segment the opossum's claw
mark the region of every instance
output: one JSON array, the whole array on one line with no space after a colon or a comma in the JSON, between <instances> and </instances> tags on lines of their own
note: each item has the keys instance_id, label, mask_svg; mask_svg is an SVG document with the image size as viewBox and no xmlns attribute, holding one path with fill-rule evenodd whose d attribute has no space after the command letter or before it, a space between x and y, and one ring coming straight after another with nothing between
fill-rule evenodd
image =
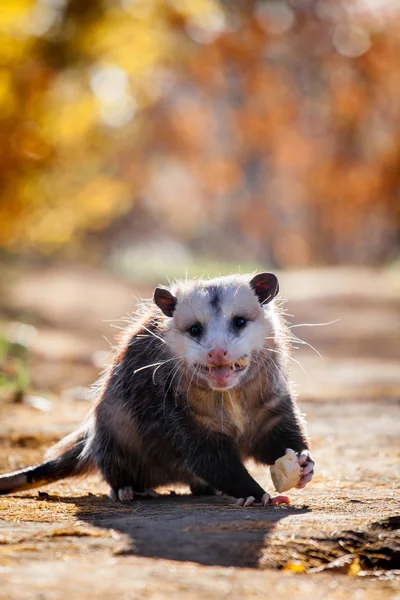
<instances>
[{"instance_id":1,"label":"opossum's claw","mask_svg":"<svg viewBox=\"0 0 400 600\"><path fill-rule=\"evenodd\" d=\"M244 505L247 499L247 498L238 498L235 503L235 505L242 507L244 507ZM248 498L252 498L253 497L248 497Z\"/></svg>"},{"instance_id":2,"label":"opossum's claw","mask_svg":"<svg viewBox=\"0 0 400 600\"><path fill-rule=\"evenodd\" d=\"M283 496L271 497L268 493L264 493L260 501L257 502L255 498L252 496L237 499L235 504L244 508L252 506L261 507L271 506L281 504L289 504L290 500L287 496Z\"/></svg>"},{"instance_id":3,"label":"opossum's claw","mask_svg":"<svg viewBox=\"0 0 400 600\"><path fill-rule=\"evenodd\" d=\"M133 488L130 486L126 486L118 489L118 498L120 502L125 503L131 502L133 501L135 496Z\"/></svg>"},{"instance_id":4,"label":"opossum's claw","mask_svg":"<svg viewBox=\"0 0 400 600\"><path fill-rule=\"evenodd\" d=\"M256 499L252 496L250 496L246 498L244 503L243 506L245 508L256 504Z\"/></svg>"},{"instance_id":5,"label":"opossum's claw","mask_svg":"<svg viewBox=\"0 0 400 600\"><path fill-rule=\"evenodd\" d=\"M268 493L264 493L261 500L264 507L271 503L271 498L269 494Z\"/></svg>"},{"instance_id":6,"label":"opossum's claw","mask_svg":"<svg viewBox=\"0 0 400 600\"><path fill-rule=\"evenodd\" d=\"M248 507L254 505L256 502L255 498L252 496L247 496L249 497L238 498L235 503L235 505L243 507Z\"/></svg>"}]
</instances>

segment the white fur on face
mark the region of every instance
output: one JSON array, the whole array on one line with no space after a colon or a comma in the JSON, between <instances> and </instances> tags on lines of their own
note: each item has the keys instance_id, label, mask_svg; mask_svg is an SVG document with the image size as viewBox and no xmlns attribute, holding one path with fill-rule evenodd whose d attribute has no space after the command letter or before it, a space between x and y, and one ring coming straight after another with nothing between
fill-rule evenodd
<instances>
[{"instance_id":1,"label":"white fur on face","mask_svg":"<svg viewBox=\"0 0 400 600\"><path fill-rule=\"evenodd\" d=\"M233 363L246 355L250 360L253 353L261 350L265 345L265 338L273 333L272 315L270 306L262 307L250 286L246 277L234 276L206 281L198 281L179 284L172 292L176 295L178 302L173 316L167 324L166 341L174 354L184 360L187 366L207 365L207 353L217 347L225 348L228 352L226 361ZM188 331L194 324L201 324L202 334L198 337L192 337ZM246 324L241 330L234 327L234 319L238 317L245 319Z\"/></svg>"}]
</instances>

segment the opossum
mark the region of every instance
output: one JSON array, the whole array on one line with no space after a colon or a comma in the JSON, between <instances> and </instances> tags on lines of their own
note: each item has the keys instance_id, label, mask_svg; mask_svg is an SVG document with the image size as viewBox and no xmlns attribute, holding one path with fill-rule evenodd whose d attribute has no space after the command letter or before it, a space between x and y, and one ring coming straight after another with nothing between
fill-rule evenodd
<instances>
[{"instance_id":1,"label":"opossum","mask_svg":"<svg viewBox=\"0 0 400 600\"><path fill-rule=\"evenodd\" d=\"M244 464L249 458L270 466L290 448L296 452L301 469L297 487L303 488L313 477L314 462L311 458L305 424L289 386L288 373L289 344L286 325L275 298L279 289L277 277L270 272L254 275L235 275L205 280L178 281L170 287L156 287L152 301L143 304L140 315L129 323L116 347L112 363L107 369L98 388L98 395L83 425L52 448L43 464L0 476L0 494L8 494L37 487L65 478L98 470L111 489L110 496L125 503L153 493L153 488L170 484L188 484L193 494L222 493L235 498L243 506L271 504L274 500L251 476Z\"/></svg>"}]
</instances>

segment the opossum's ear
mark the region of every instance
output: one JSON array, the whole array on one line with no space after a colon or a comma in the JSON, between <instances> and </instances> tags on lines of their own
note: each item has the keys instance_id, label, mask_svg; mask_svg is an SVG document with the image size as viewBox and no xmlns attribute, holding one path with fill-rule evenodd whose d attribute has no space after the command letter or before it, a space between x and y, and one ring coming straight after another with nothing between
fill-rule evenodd
<instances>
[{"instance_id":1,"label":"opossum's ear","mask_svg":"<svg viewBox=\"0 0 400 600\"><path fill-rule=\"evenodd\" d=\"M253 289L261 304L267 304L276 296L279 291L279 285L277 277L271 273L260 273L253 277L253 278L250 282L250 287Z\"/></svg>"},{"instance_id":2,"label":"opossum's ear","mask_svg":"<svg viewBox=\"0 0 400 600\"><path fill-rule=\"evenodd\" d=\"M167 289L159 287L155 289L153 299L154 303L158 306L165 315L172 318L177 302L177 298Z\"/></svg>"}]
</instances>

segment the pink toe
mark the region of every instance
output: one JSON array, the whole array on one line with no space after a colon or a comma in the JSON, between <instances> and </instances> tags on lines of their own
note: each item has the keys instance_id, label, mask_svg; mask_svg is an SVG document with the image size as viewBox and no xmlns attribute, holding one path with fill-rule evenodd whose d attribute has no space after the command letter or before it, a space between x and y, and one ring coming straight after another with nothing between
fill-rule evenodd
<instances>
[{"instance_id":1,"label":"pink toe","mask_svg":"<svg viewBox=\"0 0 400 600\"><path fill-rule=\"evenodd\" d=\"M251 496L247 498L244 504L244 507L246 507L254 505L255 501L255 498Z\"/></svg>"},{"instance_id":2,"label":"pink toe","mask_svg":"<svg viewBox=\"0 0 400 600\"><path fill-rule=\"evenodd\" d=\"M269 503L270 504L271 499L269 494L267 493L265 493L262 497L262 499L261 500L265 508Z\"/></svg>"},{"instance_id":3,"label":"pink toe","mask_svg":"<svg viewBox=\"0 0 400 600\"><path fill-rule=\"evenodd\" d=\"M314 472L312 471L309 473L301 477L299 483L296 487L299 489L303 489L311 480L313 476Z\"/></svg>"}]
</instances>

